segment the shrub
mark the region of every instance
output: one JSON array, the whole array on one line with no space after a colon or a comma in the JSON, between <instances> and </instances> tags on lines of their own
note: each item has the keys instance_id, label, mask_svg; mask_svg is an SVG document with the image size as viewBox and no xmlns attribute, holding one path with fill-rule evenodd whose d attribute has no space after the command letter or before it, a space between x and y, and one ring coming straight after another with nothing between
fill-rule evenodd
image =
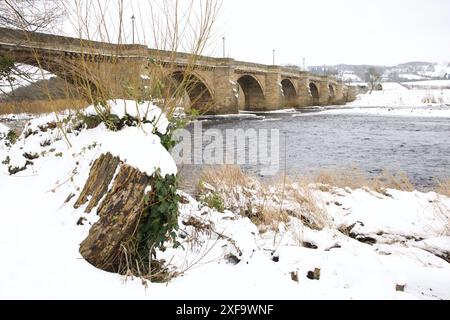
<instances>
[{"instance_id":1,"label":"shrub","mask_svg":"<svg viewBox=\"0 0 450 320\"><path fill-rule=\"evenodd\" d=\"M422 103L429 104L436 104L437 102L436 97L433 95L429 93L425 95L422 99Z\"/></svg>"},{"instance_id":2,"label":"shrub","mask_svg":"<svg viewBox=\"0 0 450 320\"><path fill-rule=\"evenodd\" d=\"M201 201L205 203L208 207L215 209L220 212L224 212L225 208L224 202L221 196L218 192L214 192L208 194L201 197Z\"/></svg>"},{"instance_id":3,"label":"shrub","mask_svg":"<svg viewBox=\"0 0 450 320\"><path fill-rule=\"evenodd\" d=\"M10 130L7 135L6 138L7 141L12 145L16 143L18 139L18 136L16 132L12 130Z\"/></svg>"}]
</instances>

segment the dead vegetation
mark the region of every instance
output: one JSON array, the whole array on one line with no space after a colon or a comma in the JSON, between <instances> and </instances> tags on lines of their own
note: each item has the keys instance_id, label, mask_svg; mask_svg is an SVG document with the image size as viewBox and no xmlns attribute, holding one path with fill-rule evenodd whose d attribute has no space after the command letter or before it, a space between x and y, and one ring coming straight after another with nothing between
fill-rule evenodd
<instances>
[{"instance_id":1,"label":"dead vegetation","mask_svg":"<svg viewBox=\"0 0 450 320\"><path fill-rule=\"evenodd\" d=\"M329 227L333 227L333 222L327 212L327 203L322 197L324 192L329 193L349 192L360 189L382 196L392 197L389 193L389 189L411 192L417 189L404 172L394 174L386 170L382 171L378 176L370 177L361 169L355 167L337 170L323 170L317 173L306 176L292 177L278 177L268 181L261 181L254 177L247 175L238 166L223 166L204 169L197 192L201 201L205 199L204 195L218 197L223 205L224 209L239 213L250 218L262 231L271 230L277 230L280 223L288 223L291 218L298 218L302 225L299 229L299 238L301 238L301 230L303 226L316 230L320 230ZM450 195L450 179L440 183L435 192L448 196ZM441 217L448 217L445 213Z\"/></svg>"},{"instance_id":2,"label":"dead vegetation","mask_svg":"<svg viewBox=\"0 0 450 320\"><path fill-rule=\"evenodd\" d=\"M45 100L29 100L14 102L6 102L0 103L0 115L13 114L45 114L55 112L59 112L67 110L73 110L75 111L83 109L87 107L87 102L83 100L63 99L51 100L53 101Z\"/></svg>"},{"instance_id":3,"label":"dead vegetation","mask_svg":"<svg viewBox=\"0 0 450 320\"><path fill-rule=\"evenodd\" d=\"M247 175L237 166L224 166L216 168L209 168L203 172L198 191L201 200L203 195L214 194L221 196L225 209L240 213L241 215L249 217L262 231L277 230L279 223L288 223L291 217L297 218L308 227L318 230L330 226L331 222L324 209L324 205L312 188L306 184L289 181L285 178L272 183L265 183Z\"/></svg>"},{"instance_id":4,"label":"dead vegetation","mask_svg":"<svg viewBox=\"0 0 450 320\"><path fill-rule=\"evenodd\" d=\"M436 192L440 194L445 196L450 197L450 179L445 179L447 180L439 181L438 184L438 188L437 186Z\"/></svg>"},{"instance_id":5,"label":"dead vegetation","mask_svg":"<svg viewBox=\"0 0 450 320\"><path fill-rule=\"evenodd\" d=\"M363 189L367 189L387 196L387 189L394 189L404 191L414 191L416 188L405 173L401 172L394 174L384 169L380 174L374 177L370 177L361 169L354 166L354 167L330 170L323 170L316 174L301 178L310 183L318 184L318 188L322 191L328 192L333 187L345 189L348 188L352 190Z\"/></svg>"}]
</instances>

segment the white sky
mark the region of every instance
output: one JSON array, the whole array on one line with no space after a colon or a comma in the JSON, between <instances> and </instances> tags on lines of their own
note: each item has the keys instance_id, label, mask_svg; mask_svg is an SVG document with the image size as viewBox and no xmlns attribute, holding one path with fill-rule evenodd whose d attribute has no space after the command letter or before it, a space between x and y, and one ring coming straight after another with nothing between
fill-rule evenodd
<instances>
[{"instance_id":1,"label":"white sky","mask_svg":"<svg viewBox=\"0 0 450 320\"><path fill-rule=\"evenodd\" d=\"M305 56L307 65L336 64L340 63L391 65L411 61L429 61L442 62L450 60L450 0L275 0L224 0L224 10L221 20L221 34L225 35L230 56L237 59L268 64L272 63L272 50L276 49L276 64L300 63Z\"/></svg>"},{"instance_id":2,"label":"white sky","mask_svg":"<svg viewBox=\"0 0 450 320\"><path fill-rule=\"evenodd\" d=\"M340 64L338 63L392 65L411 61L450 62L450 0L267 0L223 0L223 7L211 45L215 49L205 53L222 57L222 36L226 37L227 55L238 60L268 64L272 64L272 50L276 49L276 64L301 64L304 57L307 65ZM174 0L123 0L127 3L125 17L135 14L139 41L143 42L143 33L146 39L151 38L151 31L149 27L149 11L144 9L148 3L161 3ZM131 41L131 20L124 22L126 40ZM108 11L113 12L117 0L105 0Z\"/></svg>"}]
</instances>

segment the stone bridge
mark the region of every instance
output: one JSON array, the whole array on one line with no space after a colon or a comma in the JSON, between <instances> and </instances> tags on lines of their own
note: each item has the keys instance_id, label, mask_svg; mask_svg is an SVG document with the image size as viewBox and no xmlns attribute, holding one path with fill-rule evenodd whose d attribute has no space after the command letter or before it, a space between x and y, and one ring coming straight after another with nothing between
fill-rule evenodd
<instances>
[{"instance_id":1,"label":"stone bridge","mask_svg":"<svg viewBox=\"0 0 450 320\"><path fill-rule=\"evenodd\" d=\"M343 104L355 98L355 91L333 77L316 75L293 68L249 63L227 58L217 58L150 49L142 45L120 45L39 33L31 33L18 30L0 28L0 54L7 57L17 63L24 63L40 67L79 86L87 86L96 90L107 90L111 98L125 98L126 94L124 87L132 87L136 84L142 85L146 78L142 76L148 74L149 61L156 62L163 66L167 65L167 75L176 80L182 78L187 72L192 80L187 92L192 107L210 114L230 114L237 113L241 110L256 111L270 111L279 109ZM102 89L100 88L102 83L109 83Z\"/></svg>"}]
</instances>

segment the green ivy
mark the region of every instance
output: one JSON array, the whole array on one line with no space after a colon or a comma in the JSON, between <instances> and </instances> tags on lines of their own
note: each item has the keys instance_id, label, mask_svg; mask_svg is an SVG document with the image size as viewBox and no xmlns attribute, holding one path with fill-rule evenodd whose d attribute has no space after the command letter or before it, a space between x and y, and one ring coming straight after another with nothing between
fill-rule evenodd
<instances>
[{"instance_id":1,"label":"green ivy","mask_svg":"<svg viewBox=\"0 0 450 320\"><path fill-rule=\"evenodd\" d=\"M143 212L136 238L138 246L138 252L140 257L148 257L149 253L157 249L164 251L167 249L166 244L171 243L175 249L181 245L177 240L177 232L179 228L178 223L178 205L180 201L180 197L177 192L178 186L178 179L176 175L168 175L164 177L158 171L155 175L155 180L152 187L152 191L144 197L146 207Z\"/></svg>"},{"instance_id":2,"label":"green ivy","mask_svg":"<svg viewBox=\"0 0 450 320\"><path fill-rule=\"evenodd\" d=\"M12 145L16 143L18 139L18 136L16 132L12 130L10 130L7 135L6 138L7 142L8 140L11 145Z\"/></svg>"},{"instance_id":3,"label":"green ivy","mask_svg":"<svg viewBox=\"0 0 450 320\"><path fill-rule=\"evenodd\" d=\"M7 165L11 164L10 163L10 158L8 155L5 159L5 160L2 161L2 164Z\"/></svg>"}]
</instances>

